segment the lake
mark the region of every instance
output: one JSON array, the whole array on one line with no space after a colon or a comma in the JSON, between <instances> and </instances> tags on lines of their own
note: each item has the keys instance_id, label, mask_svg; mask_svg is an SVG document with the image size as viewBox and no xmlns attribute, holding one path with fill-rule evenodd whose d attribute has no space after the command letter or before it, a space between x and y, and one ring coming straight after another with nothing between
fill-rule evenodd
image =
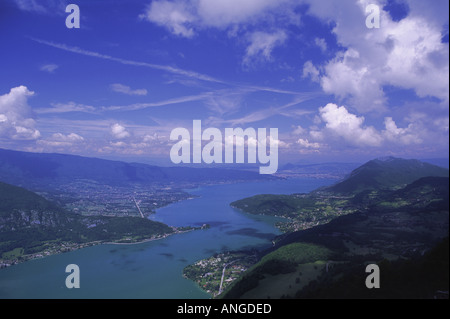
<instances>
[{"instance_id":1,"label":"lake","mask_svg":"<svg viewBox=\"0 0 450 319\"><path fill-rule=\"evenodd\" d=\"M149 242L127 245L104 244L39 259L32 260L0 270L0 298L103 298L196 299L211 298L193 282L182 277L182 271L184 267L200 259L207 258L217 252L240 249L269 247L274 236L280 234L273 224L280 219L274 217L256 216L240 212L228 206L233 201L257 194L287 194L308 192L321 186L332 184L334 180L302 178L259 182L253 182L207 186L187 191L198 197L161 208L149 219L162 222L172 226L198 226L208 223L212 228L173 235L163 239ZM64 270L68 264L77 264L80 269L80 289L67 289L64 281L68 275Z\"/></svg>"}]
</instances>

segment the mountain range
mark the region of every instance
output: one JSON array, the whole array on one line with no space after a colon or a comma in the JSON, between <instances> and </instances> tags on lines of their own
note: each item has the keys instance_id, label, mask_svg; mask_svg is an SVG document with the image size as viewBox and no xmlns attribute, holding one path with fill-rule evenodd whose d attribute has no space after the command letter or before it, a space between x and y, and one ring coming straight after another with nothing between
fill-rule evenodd
<instances>
[{"instance_id":1,"label":"mountain range","mask_svg":"<svg viewBox=\"0 0 450 319\"><path fill-rule=\"evenodd\" d=\"M385 157L372 160L353 170L349 176L335 185L326 188L326 190L331 192L345 194L370 190L389 189L403 186L423 177L432 176L441 176L448 177L450 173L448 169L414 159L409 160L391 157Z\"/></svg>"},{"instance_id":2,"label":"mountain range","mask_svg":"<svg viewBox=\"0 0 450 319\"><path fill-rule=\"evenodd\" d=\"M58 188L58 186L80 180L91 180L103 184L118 186L124 186L134 184L150 184L161 185L189 183L215 183L250 180L267 180L276 178L269 175L261 175L256 172L241 170L214 168L168 167L161 167L137 163L131 163L70 155L42 153L32 153L0 149L0 181L30 189L39 189Z\"/></svg>"},{"instance_id":3,"label":"mountain range","mask_svg":"<svg viewBox=\"0 0 450 319\"><path fill-rule=\"evenodd\" d=\"M273 240L273 247L261 253L259 262L254 265L223 294L223 298L423 298L448 297L448 273L449 265L448 244L449 222L449 170L415 160L407 160L389 157L370 161L354 170L348 177L329 187L324 187L307 194L277 195L260 195L233 202L232 206L251 214L275 215L288 218L289 227L280 226L287 232ZM381 267L382 289L367 289L365 285L365 266L375 263Z\"/></svg>"},{"instance_id":4,"label":"mountain range","mask_svg":"<svg viewBox=\"0 0 450 319\"><path fill-rule=\"evenodd\" d=\"M140 206L147 205L147 214L155 203L164 205L187 197L183 195L174 198L178 193L164 191L167 187L174 188L192 187L201 184L276 179L271 176L240 170L213 168L164 167L60 154L32 153L0 149L0 259L16 262L22 261L45 252L59 252L61 247L69 246L79 248L91 243L108 241L135 242L168 235L180 230L149 219L116 213L124 208L138 212L133 197L137 189L145 201ZM91 214L86 210L89 205L101 207L100 213ZM115 216L105 216L101 213L111 214L110 205L116 209ZM147 194L148 199L144 198L142 194Z\"/></svg>"},{"instance_id":5,"label":"mountain range","mask_svg":"<svg viewBox=\"0 0 450 319\"><path fill-rule=\"evenodd\" d=\"M345 178L333 185L320 188L308 194L276 195L260 195L236 201L230 205L248 213L274 215L290 218L284 234L273 240L274 246L260 253L258 262L223 293L224 298L312 298L367 297L374 298L411 296L430 299L439 291L448 289L448 257L442 248L448 247L449 201L449 169L418 161L389 157L372 160L356 168ZM55 189L74 180L90 180L107 185L125 186L150 183L160 185L219 182L262 179L269 178L255 173L236 170L175 167L168 168L57 154L40 154L0 150L0 260L11 262L23 261L43 253L56 253L106 241L134 242L146 239L157 238L176 232L175 228L145 218L131 217L88 216L75 213L35 193L33 189ZM435 269L429 281L422 279L412 281L417 286L411 289L405 279L395 281L400 286L368 293L364 288L364 283L357 281L365 264L374 262L383 266L383 272L394 278L399 273L418 273L423 279L425 270ZM349 283L360 286L349 289Z\"/></svg>"}]
</instances>

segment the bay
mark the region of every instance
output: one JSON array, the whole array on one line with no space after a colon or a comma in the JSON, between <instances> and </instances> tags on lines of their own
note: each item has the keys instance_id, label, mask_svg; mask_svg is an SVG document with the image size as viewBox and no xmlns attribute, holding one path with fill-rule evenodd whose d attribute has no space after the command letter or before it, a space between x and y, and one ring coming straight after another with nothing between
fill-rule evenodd
<instances>
[{"instance_id":1,"label":"bay","mask_svg":"<svg viewBox=\"0 0 450 319\"><path fill-rule=\"evenodd\" d=\"M273 226L280 218L252 215L237 211L229 206L232 201L259 194L281 194L304 193L325 185L331 184L335 180L302 178L261 182L253 182L207 186L187 191L197 197L193 199L172 204L157 211L150 219L162 222L172 226L198 226L209 223L211 228L173 235L156 241L128 245L108 244L93 246L70 252L32 260L0 270L0 298L39 299L67 298L136 299L140 298L157 299L202 299L211 297L193 282L182 277L182 271L184 267L200 259L208 258L215 253L232 250L269 247L274 236L281 233ZM65 280L68 275L65 271L67 264L77 264L80 269L80 289L68 289L65 285Z\"/></svg>"}]
</instances>

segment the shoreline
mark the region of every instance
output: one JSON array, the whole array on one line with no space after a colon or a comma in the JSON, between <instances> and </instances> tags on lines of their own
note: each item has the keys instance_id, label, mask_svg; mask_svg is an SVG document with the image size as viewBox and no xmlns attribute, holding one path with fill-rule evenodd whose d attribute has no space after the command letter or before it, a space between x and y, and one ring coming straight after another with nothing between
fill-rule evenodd
<instances>
[{"instance_id":1,"label":"shoreline","mask_svg":"<svg viewBox=\"0 0 450 319\"><path fill-rule=\"evenodd\" d=\"M22 260L16 259L13 260L3 259L0 258L0 270L29 261L43 258L74 251L94 246L101 245L135 245L153 241L160 240L167 238L173 235L181 234L197 230L209 229L203 226L201 227L178 231L174 231L173 233L169 233L155 238L148 238L134 242L111 242L95 241L84 243L76 243L64 242L59 245L52 247L34 254L21 255ZM61 246L63 250L55 251L53 250L57 249L61 249Z\"/></svg>"},{"instance_id":2,"label":"shoreline","mask_svg":"<svg viewBox=\"0 0 450 319\"><path fill-rule=\"evenodd\" d=\"M153 238L149 238L134 242L108 242L96 241L83 243L63 242L59 245L50 246L50 247L44 250L31 254L22 255L17 258L12 259L0 258L0 270L6 268L32 260L46 257L85 248L96 245L103 244L126 245L138 244L152 241L166 238L171 235L182 233L194 230L207 229L210 225L204 225L198 228L194 227L191 229L180 231L176 231L173 233L167 234L161 237ZM190 192L203 187L237 184L249 182L246 180L229 180L231 181L211 182L206 182L202 184L198 184L190 185L193 187L182 188L182 191L189 195L188 197L183 199L174 201L157 208L152 214L156 213L156 210L167 207L173 204L198 198L199 196ZM276 178L266 180L269 181L283 180L287 178L279 177L274 177ZM250 180L251 183L259 179L255 180Z\"/></svg>"}]
</instances>

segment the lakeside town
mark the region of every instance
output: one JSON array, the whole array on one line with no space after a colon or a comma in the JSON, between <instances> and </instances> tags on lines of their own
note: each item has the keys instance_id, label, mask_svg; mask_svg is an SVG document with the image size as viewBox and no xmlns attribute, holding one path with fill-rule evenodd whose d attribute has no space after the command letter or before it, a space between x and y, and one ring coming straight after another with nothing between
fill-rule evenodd
<instances>
[{"instance_id":1,"label":"lakeside town","mask_svg":"<svg viewBox=\"0 0 450 319\"><path fill-rule=\"evenodd\" d=\"M141 217L136 205L137 202L143 214L147 217L155 212L156 208L157 209L182 200L191 199L195 197L178 187L167 185L141 185L141 184L122 186L114 186L105 184L101 184L92 180L78 180L60 187L64 192L56 192L53 190L49 192L39 192L40 195L59 204L66 209L71 212L87 216L114 216L118 217L131 216ZM197 185L186 185L186 188L192 188Z\"/></svg>"},{"instance_id":2,"label":"lakeside town","mask_svg":"<svg viewBox=\"0 0 450 319\"><path fill-rule=\"evenodd\" d=\"M219 296L225 289L253 265L258 261L257 251L250 252L238 251L236 252L228 252L217 254L215 254L209 258L200 260L195 263L184 268L183 272L183 276L195 282L205 291L215 297Z\"/></svg>"}]
</instances>

